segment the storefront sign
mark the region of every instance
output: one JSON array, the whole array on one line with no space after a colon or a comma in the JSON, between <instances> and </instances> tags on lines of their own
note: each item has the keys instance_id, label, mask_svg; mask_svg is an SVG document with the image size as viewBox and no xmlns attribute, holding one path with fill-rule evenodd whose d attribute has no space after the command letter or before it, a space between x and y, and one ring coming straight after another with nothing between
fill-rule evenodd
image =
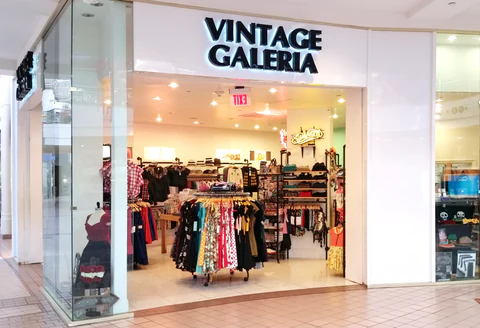
<instances>
[{"instance_id":1,"label":"storefront sign","mask_svg":"<svg viewBox=\"0 0 480 328\"><path fill-rule=\"evenodd\" d=\"M229 90L231 103L231 106L235 107L244 106L250 106L251 102L250 90L249 88L245 88L243 89L233 89Z\"/></svg>"},{"instance_id":2,"label":"storefront sign","mask_svg":"<svg viewBox=\"0 0 480 328\"><path fill-rule=\"evenodd\" d=\"M253 23L246 25L241 21L230 19L223 19L216 21L210 17L206 17L205 23L212 41L216 43L208 52L208 59L211 64L218 67L229 67L233 68L239 65L244 69L270 70L275 71L317 74L318 70L311 52L317 52L321 50L322 34L321 30L298 28L286 32L283 26L276 26L265 24ZM234 49L235 44L239 45ZM251 46L243 47L247 44Z\"/></svg>"},{"instance_id":3,"label":"storefront sign","mask_svg":"<svg viewBox=\"0 0 480 328\"><path fill-rule=\"evenodd\" d=\"M37 57L34 53L29 51L17 69L16 72L17 83L16 98L19 101L25 100L35 91L36 87L36 77Z\"/></svg>"}]
</instances>

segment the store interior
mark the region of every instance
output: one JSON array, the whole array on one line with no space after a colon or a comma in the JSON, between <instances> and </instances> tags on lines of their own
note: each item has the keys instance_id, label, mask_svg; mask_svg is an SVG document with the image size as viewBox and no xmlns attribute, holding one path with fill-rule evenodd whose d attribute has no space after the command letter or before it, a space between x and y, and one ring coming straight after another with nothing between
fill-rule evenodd
<instances>
[{"instance_id":1,"label":"store interior","mask_svg":"<svg viewBox=\"0 0 480 328\"><path fill-rule=\"evenodd\" d=\"M311 288L353 285L343 274L344 257L329 250L333 241L329 231L337 227L343 228L346 217L340 217L343 201L337 191L343 189L345 126L346 91L342 89L308 85L174 76L135 72L133 79L133 105L129 113L129 153L132 161L146 172L157 173L157 180L149 180L149 194L141 192L149 205L139 205L149 207L157 232L151 231L145 249L149 264L144 265L132 258L134 264L128 274L128 299L132 311L241 295ZM220 270L216 261L213 275L206 275L184 268L185 263L173 262L171 249L174 244L178 245L179 214L188 213L177 209L186 201L201 198L195 188L205 191L219 181L233 179L230 173L226 178L222 174L246 167L257 172L257 188L246 187L250 182L242 181L245 191L250 191L250 197L265 208L262 233L265 237L268 260L248 271L248 282L246 270L230 270L228 264ZM171 180L168 195L152 192L152 181L160 181L167 169L179 170L186 176L187 186L178 186ZM306 134L309 129L322 129L312 140L302 145L293 145L293 134ZM313 218L320 217L320 209L324 216L324 226L321 233L313 228ZM327 255L341 256L342 265L327 265ZM285 218L296 217L300 220L288 224L288 234L284 231ZM291 172L279 170L281 163L284 167L296 165ZM235 94L247 96L239 96L239 105L235 106ZM282 144L282 134L287 136L286 144ZM284 191L290 186L299 190L295 191ZM288 147L288 166L286 152L280 152ZM323 186L323 180L314 180L321 176L326 179Z\"/></svg>"}]
</instances>

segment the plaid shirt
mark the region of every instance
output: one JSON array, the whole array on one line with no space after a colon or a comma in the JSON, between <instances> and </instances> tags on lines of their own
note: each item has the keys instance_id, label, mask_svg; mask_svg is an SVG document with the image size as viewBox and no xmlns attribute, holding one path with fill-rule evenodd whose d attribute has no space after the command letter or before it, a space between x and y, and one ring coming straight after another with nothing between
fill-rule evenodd
<instances>
[{"instance_id":1,"label":"plaid shirt","mask_svg":"<svg viewBox=\"0 0 480 328\"><path fill-rule=\"evenodd\" d=\"M143 188L142 189L142 193L141 197L143 201L147 201L151 198L150 197L148 190L148 186L149 182L148 180L144 180Z\"/></svg>"},{"instance_id":2,"label":"plaid shirt","mask_svg":"<svg viewBox=\"0 0 480 328\"><path fill-rule=\"evenodd\" d=\"M143 171L140 167L136 165L131 162L129 162L127 168L127 179L128 191L127 193L128 199L134 199L138 197L140 193L141 189L141 187L144 183L143 177L142 175Z\"/></svg>"},{"instance_id":3,"label":"plaid shirt","mask_svg":"<svg viewBox=\"0 0 480 328\"><path fill-rule=\"evenodd\" d=\"M108 162L104 162L103 165L102 169L99 170L100 173L104 179L104 192L106 193L110 193L111 191L111 163L109 160Z\"/></svg>"},{"instance_id":4,"label":"plaid shirt","mask_svg":"<svg viewBox=\"0 0 480 328\"><path fill-rule=\"evenodd\" d=\"M128 199L135 199L140 193L141 187L144 183L142 175L143 171L141 168L129 161L127 168L127 195ZM111 162L105 162L103 166L99 171L104 179L104 192L111 193Z\"/></svg>"}]
</instances>

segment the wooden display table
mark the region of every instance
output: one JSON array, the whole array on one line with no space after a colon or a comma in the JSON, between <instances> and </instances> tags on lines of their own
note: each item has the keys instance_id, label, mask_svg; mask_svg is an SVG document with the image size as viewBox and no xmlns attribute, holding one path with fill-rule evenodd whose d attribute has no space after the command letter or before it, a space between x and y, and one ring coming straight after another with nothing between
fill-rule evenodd
<instances>
[{"instance_id":1,"label":"wooden display table","mask_svg":"<svg viewBox=\"0 0 480 328\"><path fill-rule=\"evenodd\" d=\"M179 222L180 220L180 216L178 215L164 214L160 214L160 221L161 237L160 235L161 243L161 251L162 253L166 253L166 222Z\"/></svg>"}]
</instances>

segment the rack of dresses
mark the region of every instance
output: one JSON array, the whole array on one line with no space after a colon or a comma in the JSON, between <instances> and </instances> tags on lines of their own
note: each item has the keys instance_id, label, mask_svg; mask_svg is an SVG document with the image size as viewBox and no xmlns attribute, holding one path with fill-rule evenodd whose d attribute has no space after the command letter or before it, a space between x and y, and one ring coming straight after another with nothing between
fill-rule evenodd
<instances>
[{"instance_id":1,"label":"rack of dresses","mask_svg":"<svg viewBox=\"0 0 480 328\"><path fill-rule=\"evenodd\" d=\"M159 240L156 222L154 218L155 216L151 208L149 203L138 201L130 201L128 207L129 226L136 228L129 231L132 231L131 241L133 238L133 264L148 265L148 257L146 245L151 244L156 240Z\"/></svg>"},{"instance_id":2,"label":"rack of dresses","mask_svg":"<svg viewBox=\"0 0 480 328\"><path fill-rule=\"evenodd\" d=\"M243 279L248 282L249 276L249 270L262 268L264 262L268 261L263 227L264 213L262 205L258 202L250 198L248 193L240 192L206 192L204 193L195 193L196 199L182 204L181 211L180 225L170 254L178 269L192 273L194 280L198 274L207 276L207 280L203 285L208 286L213 280L213 274L222 269L229 269L232 275L235 269L241 271L246 270L247 276Z\"/></svg>"}]
</instances>

